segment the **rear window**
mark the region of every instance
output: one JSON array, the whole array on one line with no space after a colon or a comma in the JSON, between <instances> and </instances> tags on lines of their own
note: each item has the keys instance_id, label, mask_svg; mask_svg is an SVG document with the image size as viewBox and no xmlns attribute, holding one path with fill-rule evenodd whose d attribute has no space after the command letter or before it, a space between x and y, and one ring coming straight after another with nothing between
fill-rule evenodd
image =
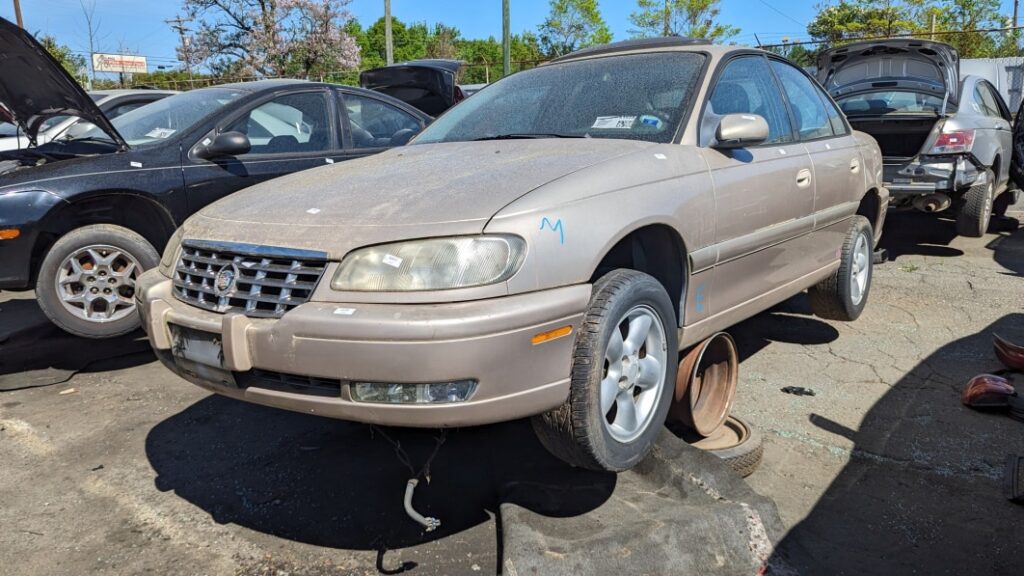
<instances>
[{"instance_id":1,"label":"rear window","mask_svg":"<svg viewBox=\"0 0 1024 576\"><path fill-rule=\"evenodd\" d=\"M937 96L909 91L881 91L840 98L837 102L847 116L873 116L904 113L913 114L939 114L943 106L943 99Z\"/></svg>"}]
</instances>

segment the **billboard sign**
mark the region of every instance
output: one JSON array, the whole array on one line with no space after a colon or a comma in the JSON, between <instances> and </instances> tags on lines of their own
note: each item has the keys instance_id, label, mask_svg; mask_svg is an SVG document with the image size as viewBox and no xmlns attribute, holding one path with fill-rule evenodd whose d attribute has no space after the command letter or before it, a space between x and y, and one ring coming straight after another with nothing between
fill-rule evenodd
<instances>
[{"instance_id":1,"label":"billboard sign","mask_svg":"<svg viewBox=\"0 0 1024 576\"><path fill-rule=\"evenodd\" d=\"M148 71L146 58L142 56L115 54L104 54L94 53L92 56L93 67L96 72L127 73L145 73Z\"/></svg>"}]
</instances>

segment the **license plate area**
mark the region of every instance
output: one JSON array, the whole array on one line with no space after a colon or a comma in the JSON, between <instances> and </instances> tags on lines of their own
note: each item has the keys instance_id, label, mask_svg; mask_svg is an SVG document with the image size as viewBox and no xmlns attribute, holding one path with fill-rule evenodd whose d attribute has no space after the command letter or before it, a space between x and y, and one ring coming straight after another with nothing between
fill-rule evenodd
<instances>
[{"instance_id":1,"label":"license plate area","mask_svg":"<svg viewBox=\"0 0 1024 576\"><path fill-rule=\"evenodd\" d=\"M221 339L221 335L172 324L169 325L172 343L171 351L175 362L182 370L193 377L213 383L235 388L237 386L232 372L224 367L223 345Z\"/></svg>"}]
</instances>

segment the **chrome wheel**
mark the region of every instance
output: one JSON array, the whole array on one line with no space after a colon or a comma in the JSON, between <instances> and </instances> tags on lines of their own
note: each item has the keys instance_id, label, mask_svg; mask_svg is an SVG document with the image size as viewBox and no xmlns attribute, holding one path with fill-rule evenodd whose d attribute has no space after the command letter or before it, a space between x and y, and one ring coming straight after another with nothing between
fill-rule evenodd
<instances>
[{"instance_id":1,"label":"chrome wheel","mask_svg":"<svg viewBox=\"0 0 1024 576\"><path fill-rule=\"evenodd\" d=\"M870 272L870 267L872 255L866 237L861 233L857 238L855 245L853 256L853 268L850 276L851 290L850 289L851 300L854 305L859 305L867 288Z\"/></svg>"},{"instance_id":2,"label":"chrome wheel","mask_svg":"<svg viewBox=\"0 0 1024 576\"><path fill-rule=\"evenodd\" d=\"M665 329L655 311L646 305L638 305L628 311L617 323L605 351L603 377L600 384L600 406L605 428L614 439L623 443L628 443L640 436L649 426L657 410L664 386L668 354L666 347Z\"/></svg>"},{"instance_id":3,"label":"chrome wheel","mask_svg":"<svg viewBox=\"0 0 1024 576\"><path fill-rule=\"evenodd\" d=\"M91 245L75 251L61 262L55 282L57 293L64 308L79 317L92 322L109 322L119 320L135 312L134 294L136 279L141 272L141 268L136 258L124 250L108 245Z\"/></svg>"}]
</instances>

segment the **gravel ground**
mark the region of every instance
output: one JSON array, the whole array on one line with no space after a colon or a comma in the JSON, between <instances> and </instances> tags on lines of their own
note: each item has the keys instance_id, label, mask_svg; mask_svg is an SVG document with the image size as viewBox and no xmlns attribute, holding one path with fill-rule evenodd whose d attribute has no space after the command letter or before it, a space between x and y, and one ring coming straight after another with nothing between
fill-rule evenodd
<instances>
[{"instance_id":1,"label":"gravel ground","mask_svg":"<svg viewBox=\"0 0 1024 576\"><path fill-rule=\"evenodd\" d=\"M432 466L432 483L417 492L417 506L445 521L440 531L426 536L408 522L400 507L407 472L386 440L368 427L246 405L210 395L171 376L132 337L100 345L65 337L45 326L30 295L0 294L0 389L59 382L0 394L0 574L346 575L387 573L438 574L496 573L500 552L495 483L530 476L533 462L548 458L520 423L451 432ZM733 328L743 355L738 412L762 430L766 444L765 463L749 480L755 490L774 499L789 531L778 547L779 556L808 574L1020 574L1019 549L1024 540L1024 508L1006 502L1001 493L1001 466L1007 452L1024 453L1024 425L1001 415L972 412L959 405L958 392L969 376L999 368L990 348L992 330L1024 343L1024 229L973 239L953 238L950 223L919 214L895 214L885 231L892 260L877 268L868 308L858 323L823 322L809 315L803 296ZM435 444L429 435L392 431L416 462L425 460ZM789 385L812 388L816 396L799 398L779 391Z\"/></svg>"}]
</instances>

